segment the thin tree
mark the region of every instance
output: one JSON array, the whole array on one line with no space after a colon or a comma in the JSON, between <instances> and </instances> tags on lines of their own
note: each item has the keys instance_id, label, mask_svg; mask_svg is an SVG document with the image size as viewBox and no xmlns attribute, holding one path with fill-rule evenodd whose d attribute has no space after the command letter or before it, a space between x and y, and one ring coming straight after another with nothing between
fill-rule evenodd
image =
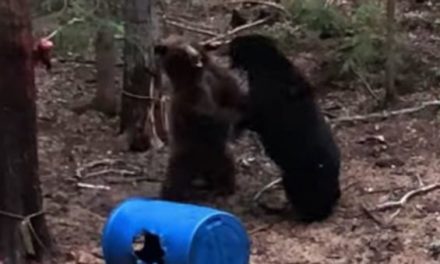
<instances>
[{"instance_id":1,"label":"thin tree","mask_svg":"<svg viewBox=\"0 0 440 264\"><path fill-rule=\"evenodd\" d=\"M116 62L117 51L115 46L114 33L113 27L108 23L104 22L112 19L111 14L112 9L114 9L116 1L107 1L100 4L100 8L96 10L97 20L100 21L100 25L96 33L94 42L95 54L96 78L96 88L94 98L90 101L77 103L72 106L72 110L78 114L81 114L87 110L92 109L103 113L109 116L113 116L117 114L118 110L118 103L119 95L118 90L115 84Z\"/></svg>"},{"instance_id":2,"label":"thin tree","mask_svg":"<svg viewBox=\"0 0 440 264\"><path fill-rule=\"evenodd\" d=\"M36 96L33 65L31 26L28 0L0 0L0 31L2 35L0 39L0 191L0 264L21 264L29 263L33 260L43 263L44 250L49 248L50 239L42 209L42 198L38 173L38 164L36 134Z\"/></svg>"},{"instance_id":3,"label":"thin tree","mask_svg":"<svg viewBox=\"0 0 440 264\"><path fill-rule=\"evenodd\" d=\"M154 76L155 68L153 46L159 35L157 16L154 9L155 5L155 1L136 0L125 0L124 12L125 22L125 38L123 55L124 59L123 88L121 103L120 124L120 132L125 145L131 150L140 151L144 151L148 149L153 145L157 145L155 141L160 140L155 134L154 124L149 124L148 119L155 107L156 100L154 91L155 85Z\"/></svg>"},{"instance_id":4,"label":"thin tree","mask_svg":"<svg viewBox=\"0 0 440 264\"><path fill-rule=\"evenodd\" d=\"M387 57L385 73L385 87L386 91L384 103L385 104L392 102L397 100L397 93L395 85L396 67L396 50L395 31L396 29L395 24L396 0L387 0L386 15L386 27L387 31L386 44Z\"/></svg>"},{"instance_id":5,"label":"thin tree","mask_svg":"<svg viewBox=\"0 0 440 264\"><path fill-rule=\"evenodd\" d=\"M110 26L103 24L98 30L96 35L95 44L96 67L97 77L97 86L95 96L92 102L92 106L95 110L100 111L110 116L117 114L117 97L118 95L115 83L115 79L116 50L114 40L114 32Z\"/></svg>"}]
</instances>

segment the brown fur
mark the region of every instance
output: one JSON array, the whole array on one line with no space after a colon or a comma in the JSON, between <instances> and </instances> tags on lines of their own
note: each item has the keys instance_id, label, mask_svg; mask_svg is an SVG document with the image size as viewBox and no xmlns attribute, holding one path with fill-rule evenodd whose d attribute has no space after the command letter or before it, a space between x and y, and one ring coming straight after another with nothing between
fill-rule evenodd
<instances>
[{"instance_id":1,"label":"brown fur","mask_svg":"<svg viewBox=\"0 0 440 264\"><path fill-rule=\"evenodd\" d=\"M235 173L234 162L227 146L228 137L233 124L240 118L243 104L240 89L228 70L215 64L203 48L186 42L180 37L172 36L155 47L155 52L160 56L163 68L167 74L172 84L171 107L170 111L171 153L166 174L166 180L162 189L162 197L171 200L181 200L189 198L191 183L198 178L204 179L221 194L233 194L235 187Z\"/></svg>"}]
</instances>

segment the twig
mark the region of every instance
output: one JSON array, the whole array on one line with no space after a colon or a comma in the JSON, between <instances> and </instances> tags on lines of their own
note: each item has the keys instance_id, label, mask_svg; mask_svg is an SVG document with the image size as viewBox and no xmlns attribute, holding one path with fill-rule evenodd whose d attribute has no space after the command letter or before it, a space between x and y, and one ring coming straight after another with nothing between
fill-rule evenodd
<instances>
[{"instance_id":1,"label":"twig","mask_svg":"<svg viewBox=\"0 0 440 264\"><path fill-rule=\"evenodd\" d=\"M380 101L380 100L376 93L375 93L370 85L363 75L358 71L354 69L353 68L353 72L357 75L359 79L364 85L368 93L378 102Z\"/></svg>"},{"instance_id":2,"label":"twig","mask_svg":"<svg viewBox=\"0 0 440 264\"><path fill-rule=\"evenodd\" d=\"M418 180L419 187L421 187L425 186L425 185L422 178L419 174L416 173L415 178L416 176L417 182Z\"/></svg>"},{"instance_id":3,"label":"twig","mask_svg":"<svg viewBox=\"0 0 440 264\"><path fill-rule=\"evenodd\" d=\"M385 111L377 113L374 113L366 115L357 115L345 117L342 117L329 120L333 123L353 122L358 121L363 121L371 119L380 118L387 118L400 115L414 113L425 109L426 108L434 106L440 107L440 100L436 100L432 101L424 102L419 106L391 111Z\"/></svg>"},{"instance_id":4,"label":"twig","mask_svg":"<svg viewBox=\"0 0 440 264\"><path fill-rule=\"evenodd\" d=\"M49 40L56 36L59 32L67 26L71 25L78 22L82 22L85 20L83 19L77 18L75 17L70 20L65 24L60 26L49 34L49 35L44 38L48 40Z\"/></svg>"},{"instance_id":5,"label":"twig","mask_svg":"<svg viewBox=\"0 0 440 264\"><path fill-rule=\"evenodd\" d=\"M249 23L233 29L233 30L228 31L224 34L222 34L207 40L201 42L201 45L205 45L217 42L223 40L224 40L243 31L247 30L251 28L256 27L265 23L271 19L271 17L265 17L267 18L260 19L255 21L251 23Z\"/></svg>"},{"instance_id":6,"label":"twig","mask_svg":"<svg viewBox=\"0 0 440 264\"><path fill-rule=\"evenodd\" d=\"M436 189L440 188L440 183L436 183L434 184L429 185L413 190L412 190L405 194L400 200L396 201L392 201L383 203L377 206L374 210L375 211L382 211L398 207L403 207L408 201L408 200L417 195L418 195L432 191Z\"/></svg>"},{"instance_id":7,"label":"twig","mask_svg":"<svg viewBox=\"0 0 440 264\"><path fill-rule=\"evenodd\" d=\"M357 181L355 181L351 183L346 185L346 186L342 188L342 192L346 192L347 191L353 187L354 187L360 183Z\"/></svg>"},{"instance_id":8,"label":"twig","mask_svg":"<svg viewBox=\"0 0 440 264\"><path fill-rule=\"evenodd\" d=\"M121 160L103 159L104 160L99 160L88 163L81 167L77 168L75 177L82 178L84 177L83 173L85 170L94 168L98 166L103 166L105 165L110 166L108 165L112 166L115 164L119 163L123 163L123 161Z\"/></svg>"},{"instance_id":9,"label":"twig","mask_svg":"<svg viewBox=\"0 0 440 264\"><path fill-rule=\"evenodd\" d=\"M202 24L197 22L197 18L195 17L191 17L185 16L181 13L177 14L172 14L166 13L168 14L162 14L162 19L165 20L169 20L173 21L194 27L200 28L204 30L209 30L207 31L215 32L216 28L215 26L207 24Z\"/></svg>"},{"instance_id":10,"label":"twig","mask_svg":"<svg viewBox=\"0 0 440 264\"><path fill-rule=\"evenodd\" d=\"M86 164L78 168L77 168L75 177L82 179L90 178L110 173L113 173L123 175L129 175L133 176L141 173L142 169L136 166L127 164L122 160L116 159L117 160L107 159L95 161ZM99 171L91 173L86 174L85 171L95 168L99 166L113 166L118 163L123 165L129 169L109 168L103 169Z\"/></svg>"},{"instance_id":11,"label":"twig","mask_svg":"<svg viewBox=\"0 0 440 264\"><path fill-rule=\"evenodd\" d=\"M151 143L154 149L159 149L166 145L165 144L160 138L158 135L157 130L157 124L155 119L155 115L156 103L159 102L159 104L161 99L159 96L158 100L153 101L149 106L147 110L147 114L146 123L150 123L150 125L146 127L151 129L152 138L151 136ZM154 84L154 79L152 78L151 77L150 82L149 93L150 97L156 98L155 91L157 90Z\"/></svg>"},{"instance_id":12,"label":"twig","mask_svg":"<svg viewBox=\"0 0 440 264\"><path fill-rule=\"evenodd\" d=\"M131 93L125 90L122 90L122 95L137 99L144 100L159 100L156 98L154 98L148 95L140 95Z\"/></svg>"},{"instance_id":13,"label":"twig","mask_svg":"<svg viewBox=\"0 0 440 264\"><path fill-rule=\"evenodd\" d=\"M387 222L387 224L391 224L391 223L400 213L402 209L403 208L398 208L389 218Z\"/></svg>"},{"instance_id":14,"label":"twig","mask_svg":"<svg viewBox=\"0 0 440 264\"><path fill-rule=\"evenodd\" d=\"M77 183L77 187L82 188L91 189L106 190L110 190L112 189L108 186L102 185L97 185L85 183L79 182Z\"/></svg>"},{"instance_id":15,"label":"twig","mask_svg":"<svg viewBox=\"0 0 440 264\"><path fill-rule=\"evenodd\" d=\"M164 123L164 128L166 135L169 135L170 128L168 116L169 108L169 103L168 103L170 99L169 96L163 95L161 97L160 105L161 113L161 117Z\"/></svg>"},{"instance_id":16,"label":"twig","mask_svg":"<svg viewBox=\"0 0 440 264\"><path fill-rule=\"evenodd\" d=\"M249 231L249 235L253 235L262 231L263 231L267 230L273 226L272 224L266 224L259 226Z\"/></svg>"},{"instance_id":17,"label":"twig","mask_svg":"<svg viewBox=\"0 0 440 264\"><path fill-rule=\"evenodd\" d=\"M90 179L90 178L104 175L112 173L113 174L118 174L123 176L125 175L129 175L133 176L139 174L139 172L132 171L128 170L120 169L106 169L85 175L84 179Z\"/></svg>"},{"instance_id":18,"label":"twig","mask_svg":"<svg viewBox=\"0 0 440 264\"><path fill-rule=\"evenodd\" d=\"M253 199L254 202L257 203L259 199L260 199L264 192L265 192L270 189L274 186L278 184L282 181L282 178L279 178L275 180L264 186L261 190L257 192Z\"/></svg>"},{"instance_id":19,"label":"twig","mask_svg":"<svg viewBox=\"0 0 440 264\"><path fill-rule=\"evenodd\" d=\"M91 210L84 208L84 210L83 211L91 216L97 220L101 222L104 222L106 220L105 217L102 216L96 213Z\"/></svg>"},{"instance_id":20,"label":"twig","mask_svg":"<svg viewBox=\"0 0 440 264\"><path fill-rule=\"evenodd\" d=\"M363 193L363 195L369 195L388 192L393 192L397 190L401 190L406 188L403 186L397 186L399 187L389 188L385 188L369 190L364 188L362 189Z\"/></svg>"},{"instance_id":21,"label":"twig","mask_svg":"<svg viewBox=\"0 0 440 264\"><path fill-rule=\"evenodd\" d=\"M266 213L271 214L277 214L284 213L289 203L284 204L284 207L282 208L274 208L267 205L259 201L263 193L270 189L281 182L283 178L279 178L271 182L265 186L254 196L253 201L259 208L263 209Z\"/></svg>"},{"instance_id":22,"label":"twig","mask_svg":"<svg viewBox=\"0 0 440 264\"><path fill-rule=\"evenodd\" d=\"M373 215L371 211L366 208L364 204L361 204L361 211L370 219L379 226L382 227L384 226L384 223L379 219Z\"/></svg>"},{"instance_id":23,"label":"twig","mask_svg":"<svg viewBox=\"0 0 440 264\"><path fill-rule=\"evenodd\" d=\"M272 8L282 12L283 13L288 16L290 16L290 14L285 8L285 7L279 4L273 2L257 0L233 0L233 1L226 3L229 4L244 4L248 3L251 4L255 4L264 5Z\"/></svg>"},{"instance_id":24,"label":"twig","mask_svg":"<svg viewBox=\"0 0 440 264\"><path fill-rule=\"evenodd\" d=\"M214 37L218 35L217 33L207 30L190 26L191 25L188 25L178 22L167 19L165 19L165 22L170 25L193 32L201 34L212 37Z\"/></svg>"},{"instance_id":25,"label":"twig","mask_svg":"<svg viewBox=\"0 0 440 264\"><path fill-rule=\"evenodd\" d=\"M147 177L135 177L137 178L125 179L127 178L121 179L108 179L108 182L114 184L122 184L131 183L131 184L145 181L146 182L157 183L161 183L162 181L163 180Z\"/></svg>"}]
</instances>

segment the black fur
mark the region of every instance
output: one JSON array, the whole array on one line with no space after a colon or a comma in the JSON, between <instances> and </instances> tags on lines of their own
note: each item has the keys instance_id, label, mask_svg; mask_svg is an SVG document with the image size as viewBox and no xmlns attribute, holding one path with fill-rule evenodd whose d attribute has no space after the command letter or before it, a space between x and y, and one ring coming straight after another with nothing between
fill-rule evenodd
<instances>
[{"instance_id":1,"label":"black fur","mask_svg":"<svg viewBox=\"0 0 440 264\"><path fill-rule=\"evenodd\" d=\"M275 42L270 38L260 35L239 36L232 40L229 47L232 67L243 70L247 73L249 89L249 112L246 124L248 128L256 132L259 136L267 154L283 170L283 185L287 196L295 210L305 222L323 220L330 215L341 194L339 181L340 165L340 151L333 138L332 133L313 97L311 86L276 46Z\"/></svg>"}]
</instances>

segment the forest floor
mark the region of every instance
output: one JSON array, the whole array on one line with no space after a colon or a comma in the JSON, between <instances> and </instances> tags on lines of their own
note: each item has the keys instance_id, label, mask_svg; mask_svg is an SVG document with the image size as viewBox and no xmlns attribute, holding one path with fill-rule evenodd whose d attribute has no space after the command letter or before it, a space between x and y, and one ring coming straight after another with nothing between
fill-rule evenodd
<instances>
[{"instance_id":1,"label":"forest floor","mask_svg":"<svg viewBox=\"0 0 440 264\"><path fill-rule=\"evenodd\" d=\"M342 167L341 180L343 195L334 215L324 222L304 225L284 217L268 214L252 206L252 198L264 185L277 178L278 172L257 145L253 137L247 135L231 144L236 161L238 185L236 193L228 198L208 201L204 204L234 213L244 222L252 241L251 264L336 263L426 263L440 263L440 189L410 199L402 208L398 215L391 218L396 209L367 213L365 209L373 208L384 202L398 200L408 192L440 181L440 116L437 112L428 110L413 114L353 124L340 124L332 127L342 152ZM131 196L157 196L164 175L168 152L167 148L140 153L131 153L118 150L115 138L118 130L118 118L111 119L97 112L89 111L79 115L70 110L71 103L92 97L95 87L93 65L73 63L55 63L53 72L49 74L37 69L39 146L40 171L49 228L61 254L57 263L103 263L100 241L102 229L107 216L117 203ZM360 88L352 90L331 90L321 94L319 99L323 109L330 109L340 105L337 116L362 114L362 106L373 100ZM416 106L425 101L438 99L439 83L429 83L424 91L404 94L398 107ZM125 176L115 173L93 176L90 171L77 175L79 169L98 161L107 165L116 160L121 161L114 165L137 173L141 180L131 175ZM78 187L78 182L109 186L110 190L91 189ZM434 54L440 54L440 39L437 31L435 46ZM282 192L273 191L266 195L274 197L282 196Z\"/></svg>"}]
</instances>

